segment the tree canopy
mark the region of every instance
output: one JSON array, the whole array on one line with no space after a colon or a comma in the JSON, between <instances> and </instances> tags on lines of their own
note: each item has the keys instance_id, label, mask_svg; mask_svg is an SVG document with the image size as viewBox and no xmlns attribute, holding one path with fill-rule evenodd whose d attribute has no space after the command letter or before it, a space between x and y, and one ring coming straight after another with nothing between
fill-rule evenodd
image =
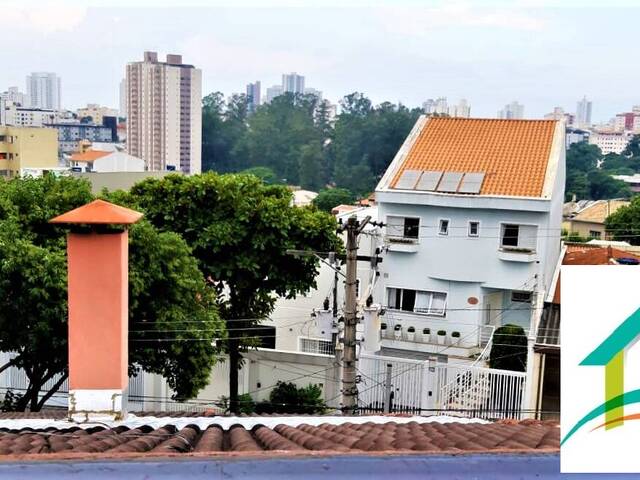
<instances>
[{"instance_id":1,"label":"tree canopy","mask_svg":"<svg viewBox=\"0 0 640 480\"><path fill-rule=\"evenodd\" d=\"M15 365L25 370L30 384L16 402L16 408L38 410L51 395L57 391L68 374L67 339L67 294L66 227L47 223L51 218L93 200L88 182L68 177L58 178L48 174L42 178L17 178L0 184L0 351L13 353L14 357L0 369ZM144 220L130 229L130 247L129 288L130 372L139 368L164 376L179 400L192 397L208 383L210 372L218 357L218 349L212 345L213 339L224 336L224 326L217 312L214 292L208 288L189 247L179 235L169 232L160 232ZM60 378L42 399L37 396L44 383L55 378Z\"/></svg>"},{"instance_id":2,"label":"tree canopy","mask_svg":"<svg viewBox=\"0 0 640 480\"><path fill-rule=\"evenodd\" d=\"M622 207L617 210L607 218L605 224L606 228L612 235L614 240L626 241L633 245L640 245L640 197L634 197L629 205Z\"/></svg>"},{"instance_id":3,"label":"tree canopy","mask_svg":"<svg viewBox=\"0 0 640 480\"><path fill-rule=\"evenodd\" d=\"M360 92L347 95L341 102L341 113L332 119L330 104L311 94L305 95L286 93L259 107L251 114L247 113L245 95L236 95L227 100L218 92L205 97L203 104L203 169L221 173L242 171L256 167L270 168L277 178L290 185L298 185L305 189L318 190L330 184L345 188L359 195L369 193L386 169L423 110L385 102L376 106Z\"/></svg>"},{"instance_id":4,"label":"tree canopy","mask_svg":"<svg viewBox=\"0 0 640 480\"><path fill-rule=\"evenodd\" d=\"M208 173L194 176L169 175L161 180L149 179L135 185L121 200L145 213L145 217L161 232L176 232L187 242L197 260L200 271L217 293L217 302L220 312L227 321L229 334L227 344L231 366L231 407L237 399L237 369L241 360L240 353L253 343L252 330L246 329L254 326L271 313L277 296L292 298L315 286L318 264L313 256L297 257L287 254L287 250L334 251L342 247L336 232L336 219L315 209L292 206L292 193L287 187L279 185L266 185L256 176L243 174L225 175Z\"/></svg>"},{"instance_id":5,"label":"tree canopy","mask_svg":"<svg viewBox=\"0 0 640 480\"><path fill-rule=\"evenodd\" d=\"M590 199L595 200L617 198L626 198L631 196L631 191L625 183L612 177L615 174L632 174L640 170L640 157L627 157L616 154L609 154L604 157L598 146L584 142L571 144L566 153L566 178L565 195L567 202L575 195L576 199Z\"/></svg>"},{"instance_id":6,"label":"tree canopy","mask_svg":"<svg viewBox=\"0 0 640 480\"><path fill-rule=\"evenodd\" d=\"M355 200L355 195L348 190L341 188L334 188L332 189L324 189L319 192L317 197L312 202L314 206L323 211L330 213L333 208L342 204L352 204Z\"/></svg>"}]
</instances>

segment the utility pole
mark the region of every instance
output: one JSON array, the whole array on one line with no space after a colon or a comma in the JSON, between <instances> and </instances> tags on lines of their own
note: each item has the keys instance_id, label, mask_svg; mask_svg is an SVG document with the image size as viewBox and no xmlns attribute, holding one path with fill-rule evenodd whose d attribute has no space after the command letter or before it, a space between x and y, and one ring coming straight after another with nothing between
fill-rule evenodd
<instances>
[{"instance_id":1,"label":"utility pole","mask_svg":"<svg viewBox=\"0 0 640 480\"><path fill-rule=\"evenodd\" d=\"M356 290L357 286L358 236L371 218L367 216L362 222L358 222L356 216L351 216L344 227L347 234L346 257L345 307L344 314L343 360L342 387L342 405L343 413L350 415L355 414L357 407L356 361L356 337L357 313L357 301Z\"/></svg>"}]
</instances>

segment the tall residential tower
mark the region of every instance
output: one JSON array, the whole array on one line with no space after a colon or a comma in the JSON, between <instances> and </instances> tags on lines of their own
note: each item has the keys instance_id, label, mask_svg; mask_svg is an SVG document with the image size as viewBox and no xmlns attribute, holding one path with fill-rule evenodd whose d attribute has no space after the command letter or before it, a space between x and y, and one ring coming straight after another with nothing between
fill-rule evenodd
<instances>
[{"instance_id":1,"label":"tall residential tower","mask_svg":"<svg viewBox=\"0 0 640 480\"><path fill-rule=\"evenodd\" d=\"M49 72L34 72L26 78L27 95L30 100L30 106L34 108L57 110L61 110L61 80L55 73Z\"/></svg>"},{"instance_id":2,"label":"tall residential tower","mask_svg":"<svg viewBox=\"0 0 640 480\"><path fill-rule=\"evenodd\" d=\"M588 100L585 95L582 100L578 101L576 111L576 125L579 127L587 127L591 126L591 122L592 102Z\"/></svg>"},{"instance_id":3,"label":"tall residential tower","mask_svg":"<svg viewBox=\"0 0 640 480\"><path fill-rule=\"evenodd\" d=\"M129 63L126 68L127 132L127 149L129 154L144 159L147 171L178 170L188 174L201 173L201 127L202 119L201 70L191 65L183 64L181 55L168 54L165 62L159 62L157 52L145 52L143 61Z\"/></svg>"}]
</instances>

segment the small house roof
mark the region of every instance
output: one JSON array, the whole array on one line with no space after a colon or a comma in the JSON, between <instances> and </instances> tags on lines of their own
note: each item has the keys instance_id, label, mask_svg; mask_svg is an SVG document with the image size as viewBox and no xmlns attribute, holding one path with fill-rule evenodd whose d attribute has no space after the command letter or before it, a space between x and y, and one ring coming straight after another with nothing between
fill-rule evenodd
<instances>
[{"instance_id":1,"label":"small house roof","mask_svg":"<svg viewBox=\"0 0 640 480\"><path fill-rule=\"evenodd\" d=\"M58 216L50 220L50 223L73 224L119 224L123 225L134 224L142 218L143 214L139 212L123 207L119 206L103 200L97 199L85 205Z\"/></svg>"},{"instance_id":2,"label":"small house roof","mask_svg":"<svg viewBox=\"0 0 640 480\"><path fill-rule=\"evenodd\" d=\"M636 340L640 334L640 307L621 324L594 350L580 363L580 365L601 366L607 365L613 358L617 354Z\"/></svg>"}]
</instances>

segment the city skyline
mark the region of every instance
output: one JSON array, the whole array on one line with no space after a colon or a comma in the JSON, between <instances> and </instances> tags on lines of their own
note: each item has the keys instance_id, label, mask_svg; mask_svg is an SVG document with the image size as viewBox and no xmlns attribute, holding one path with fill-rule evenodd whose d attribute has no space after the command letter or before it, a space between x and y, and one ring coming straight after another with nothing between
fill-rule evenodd
<instances>
[{"instance_id":1,"label":"city skyline","mask_svg":"<svg viewBox=\"0 0 640 480\"><path fill-rule=\"evenodd\" d=\"M593 103L593 122L606 121L640 101L634 94L634 65L629 63L633 29L627 28L632 17L622 8L601 9L593 8L474 8L455 1L445 6L354 9L350 8L312 9L301 7L296 9L172 8L77 8L69 4L48 13L49 24L27 13L27 8L8 7L8 31L30 35L7 35L7 67L0 72L0 89L23 85L25 75L33 71L52 71L65 80L62 94L64 107L72 109L91 103L118 107L118 87L128 59L134 57L141 49L180 54L203 70L203 95L220 90L226 95L243 92L247 82L260 80L264 87L279 84L282 73L296 71L303 75L333 103L352 91L361 91L375 102L390 101L416 107L432 97L465 98L473 105L473 116L495 117L497 110L514 99L526 106L526 118L541 118L558 104L571 113L584 93ZM591 32L616 24L620 48L605 53ZM286 26L299 42L284 41L278 32ZM246 44L244 30L248 28L257 43ZM631 75L610 76L609 71L631 71ZM137 38L145 38L145 45L130 40L134 31ZM475 37L472 45L460 38ZM598 57L598 68L593 68L592 59ZM215 33L209 26L216 19ZM354 23L354 14L363 18ZM189 29L177 27L189 23ZM531 43L532 33L538 40Z\"/></svg>"}]
</instances>

